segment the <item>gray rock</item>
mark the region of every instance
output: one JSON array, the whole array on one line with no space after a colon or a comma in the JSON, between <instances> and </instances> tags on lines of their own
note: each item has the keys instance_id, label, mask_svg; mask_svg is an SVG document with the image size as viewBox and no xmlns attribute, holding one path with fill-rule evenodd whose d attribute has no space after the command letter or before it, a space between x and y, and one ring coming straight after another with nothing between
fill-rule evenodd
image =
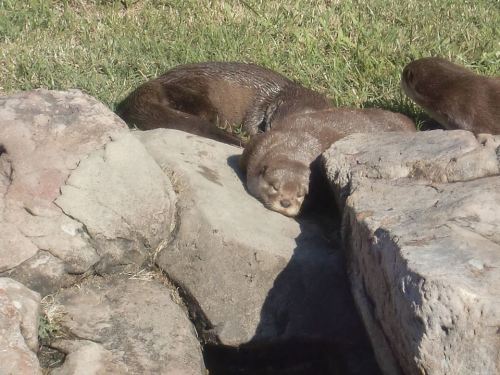
<instances>
[{"instance_id":1,"label":"gray rock","mask_svg":"<svg viewBox=\"0 0 500 375\"><path fill-rule=\"evenodd\" d=\"M497 156L498 163L500 164L500 135L484 134L478 134L477 136L478 142L480 142L485 147L494 149Z\"/></svg>"},{"instance_id":2,"label":"gray rock","mask_svg":"<svg viewBox=\"0 0 500 375\"><path fill-rule=\"evenodd\" d=\"M112 137L112 142L108 143L103 150L95 151L83 160L61 188L62 194L54 201L68 216L83 224L101 258L98 266L99 270L107 270L110 266L126 263L143 264L162 241L168 240L173 224L175 197L170 181L140 143L130 133Z\"/></svg>"},{"instance_id":3,"label":"gray rock","mask_svg":"<svg viewBox=\"0 0 500 375\"><path fill-rule=\"evenodd\" d=\"M368 374L366 368L375 368L361 324L348 291L341 252L331 247L316 226L306 221L299 222L267 209L258 201L246 192L237 167L237 160L241 149L173 130L162 130L135 133L170 178L178 195L178 213L174 239L159 253L157 264L185 291L204 325L203 339L234 346L250 342L259 343L291 338L305 341L318 340L340 343L348 360L355 358L351 363L353 372Z\"/></svg>"},{"instance_id":4,"label":"gray rock","mask_svg":"<svg viewBox=\"0 0 500 375\"><path fill-rule=\"evenodd\" d=\"M171 291L157 279L140 280L115 277L92 277L79 286L63 290L55 299L55 303L61 306L64 312L61 324L79 340L72 342L67 340L54 343L54 345L69 354L65 363L55 374L124 373L124 369L133 374L204 374L204 367L200 347L193 328L184 310L172 300ZM92 361L90 372L82 364Z\"/></svg>"},{"instance_id":5,"label":"gray rock","mask_svg":"<svg viewBox=\"0 0 500 375\"><path fill-rule=\"evenodd\" d=\"M497 161L494 147L481 146L470 133L460 131L435 131L411 134L354 135L338 142L323 156L331 184L346 197L343 222L343 236L349 251L349 271L354 297L361 312L383 371L388 374L494 374L500 372L500 249L500 180Z\"/></svg>"},{"instance_id":6,"label":"gray rock","mask_svg":"<svg viewBox=\"0 0 500 375\"><path fill-rule=\"evenodd\" d=\"M49 251L39 250L34 256L12 269L3 273L3 275L9 276L21 282L28 287L35 290L43 296L50 294L59 289L60 287L70 285L78 280L76 276L68 273L66 263L62 260L54 256Z\"/></svg>"},{"instance_id":7,"label":"gray rock","mask_svg":"<svg viewBox=\"0 0 500 375\"><path fill-rule=\"evenodd\" d=\"M102 104L77 90L63 91L34 90L0 98L0 139L7 152L0 155L0 272L26 282L26 276L15 268L25 262L36 264L39 250L43 250L63 263L64 267L49 267L51 274L44 273L47 267L31 267L31 288L47 292L47 288L36 284L36 280L51 279L54 286L61 286L67 279L66 274L83 273L99 261L99 255L86 234L82 224L64 215L53 202L60 194L60 188L77 165L88 153L103 146L111 135L128 131L126 125Z\"/></svg>"},{"instance_id":8,"label":"gray rock","mask_svg":"<svg viewBox=\"0 0 500 375\"><path fill-rule=\"evenodd\" d=\"M38 317L40 301L40 296L16 281L8 278L0 278L0 374L23 374L21 375L41 374L41 370L35 353L38 349Z\"/></svg>"},{"instance_id":9,"label":"gray rock","mask_svg":"<svg viewBox=\"0 0 500 375\"><path fill-rule=\"evenodd\" d=\"M436 130L423 132L401 134L397 132L372 134L354 134L335 143L324 155L326 170L332 182L332 186L340 200L341 205L350 191L349 184L353 175L376 179L394 179L406 177L414 179L441 183L470 180L481 177L495 175L500 172L500 164L497 159L492 139L488 145L480 144L471 132L460 130L451 131Z\"/></svg>"},{"instance_id":10,"label":"gray rock","mask_svg":"<svg viewBox=\"0 0 500 375\"><path fill-rule=\"evenodd\" d=\"M106 272L116 266L139 265L147 261L161 241L167 240L173 221L175 196L166 177L140 144L130 135L127 126L103 104L77 90L67 92L36 90L0 98L0 139L7 152L0 154L0 273L21 281L44 295L75 282L78 276L93 271Z\"/></svg>"},{"instance_id":11,"label":"gray rock","mask_svg":"<svg viewBox=\"0 0 500 375\"><path fill-rule=\"evenodd\" d=\"M51 345L67 353L64 363L62 366L51 371L51 375L93 375L116 374L124 374L128 372L127 366L116 357L112 352L107 350L100 344L85 340L75 341L62 340Z\"/></svg>"}]
</instances>

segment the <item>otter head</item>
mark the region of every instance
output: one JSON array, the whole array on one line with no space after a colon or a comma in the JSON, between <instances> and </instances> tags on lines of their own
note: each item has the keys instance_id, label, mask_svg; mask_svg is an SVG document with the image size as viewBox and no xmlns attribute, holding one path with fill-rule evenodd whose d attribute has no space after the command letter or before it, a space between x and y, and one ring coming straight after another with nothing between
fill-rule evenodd
<instances>
[{"instance_id":1,"label":"otter head","mask_svg":"<svg viewBox=\"0 0 500 375\"><path fill-rule=\"evenodd\" d=\"M406 94L418 104L426 108L430 108L446 94L448 89L460 79L473 73L467 69L442 58L436 57L429 57L415 60L406 65L401 76L401 87Z\"/></svg>"},{"instance_id":2,"label":"otter head","mask_svg":"<svg viewBox=\"0 0 500 375\"><path fill-rule=\"evenodd\" d=\"M435 72L432 62L427 59L420 59L412 62L404 67L401 77L401 86L406 95L416 102L416 103L425 107L428 101L431 101L434 94L438 87L432 87L437 85L440 80L436 81Z\"/></svg>"},{"instance_id":3,"label":"otter head","mask_svg":"<svg viewBox=\"0 0 500 375\"><path fill-rule=\"evenodd\" d=\"M258 174L247 179L247 184L249 192L260 200L267 208L275 211L287 216L292 217L297 216L302 205L305 196L308 192L309 184L310 170L309 166L299 162L291 160L282 160L279 162L273 161L260 167Z\"/></svg>"}]
</instances>

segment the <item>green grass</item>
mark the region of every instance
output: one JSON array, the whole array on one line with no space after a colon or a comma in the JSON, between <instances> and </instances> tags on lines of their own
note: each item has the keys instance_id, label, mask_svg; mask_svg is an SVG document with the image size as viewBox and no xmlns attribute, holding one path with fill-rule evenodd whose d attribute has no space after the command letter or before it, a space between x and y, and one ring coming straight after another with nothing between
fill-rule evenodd
<instances>
[{"instance_id":1,"label":"green grass","mask_svg":"<svg viewBox=\"0 0 500 375\"><path fill-rule=\"evenodd\" d=\"M416 0L328 1L294 0L286 1L264 0L203 1L195 0L124 0L120 1L78 0L57 1L43 0L0 0L0 91L8 92L42 87L53 89L80 88L112 107L132 89L147 79L158 75L178 64L198 61L217 60L253 62L267 66L328 95L340 106L377 106L416 115L420 111L404 98L399 88L399 76L404 65L413 59L431 55L443 56L487 75L500 75L500 0Z\"/></svg>"}]
</instances>

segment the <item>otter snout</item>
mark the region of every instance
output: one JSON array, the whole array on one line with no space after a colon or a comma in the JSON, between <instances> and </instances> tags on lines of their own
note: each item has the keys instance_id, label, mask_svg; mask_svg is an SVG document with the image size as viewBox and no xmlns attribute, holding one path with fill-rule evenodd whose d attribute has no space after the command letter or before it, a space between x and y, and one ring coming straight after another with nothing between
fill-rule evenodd
<instances>
[{"instance_id":1,"label":"otter snout","mask_svg":"<svg viewBox=\"0 0 500 375\"><path fill-rule=\"evenodd\" d=\"M291 206L291 204L290 200L286 199L282 200L281 199L280 203L282 207L287 208Z\"/></svg>"}]
</instances>

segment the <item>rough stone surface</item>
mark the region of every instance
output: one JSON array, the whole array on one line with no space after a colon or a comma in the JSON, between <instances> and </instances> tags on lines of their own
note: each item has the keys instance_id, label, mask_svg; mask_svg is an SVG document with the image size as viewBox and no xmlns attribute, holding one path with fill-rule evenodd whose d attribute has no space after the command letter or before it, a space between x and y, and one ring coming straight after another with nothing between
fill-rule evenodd
<instances>
[{"instance_id":1,"label":"rough stone surface","mask_svg":"<svg viewBox=\"0 0 500 375\"><path fill-rule=\"evenodd\" d=\"M207 336L226 345L235 345L293 338L301 340L325 340L340 343L351 366L351 373L376 373L376 368L348 289L341 252L330 246L317 227L306 221L299 222L267 209L258 201L247 193L238 172L237 161L241 149L173 130L156 130L135 134L170 178L178 195L177 222L174 239L158 254L157 263L201 308Z\"/></svg>"},{"instance_id":2,"label":"rough stone surface","mask_svg":"<svg viewBox=\"0 0 500 375\"><path fill-rule=\"evenodd\" d=\"M342 194L341 202L345 201L343 221L343 237L348 248L348 266L354 297L370 334L381 367L386 374L495 374L500 372L500 181L495 147L478 143L470 133L462 131L434 131L412 134L353 135L334 144L324 156L327 173L334 189Z\"/></svg>"},{"instance_id":3,"label":"rough stone surface","mask_svg":"<svg viewBox=\"0 0 500 375\"><path fill-rule=\"evenodd\" d=\"M64 340L52 344L52 346L57 348L62 351L68 353L62 366L51 371L51 375L76 375L78 374L85 375L124 374L128 372L128 368L112 354L114 353L107 350L100 344L89 341L82 340L78 341L70 341Z\"/></svg>"},{"instance_id":4,"label":"rough stone surface","mask_svg":"<svg viewBox=\"0 0 500 375\"><path fill-rule=\"evenodd\" d=\"M495 151L495 140L492 136L483 138L484 145L478 142L472 133L461 130L452 131L435 130L426 132L408 133L354 134L334 144L325 154L326 166L336 192L342 203L350 190L349 184L353 175L374 179L394 179L406 177L416 180L424 180L441 183L470 180L481 177L495 175L500 172L500 164Z\"/></svg>"},{"instance_id":5,"label":"rough stone surface","mask_svg":"<svg viewBox=\"0 0 500 375\"><path fill-rule=\"evenodd\" d=\"M36 355L38 348L38 341L37 337L38 327L38 318L40 299L39 294L30 290L23 285L14 280L7 278L0 278L0 374L30 374L41 374L41 370Z\"/></svg>"},{"instance_id":6,"label":"rough stone surface","mask_svg":"<svg viewBox=\"0 0 500 375\"><path fill-rule=\"evenodd\" d=\"M103 146L112 134L126 131L126 126L102 104L90 97L76 90L66 92L34 90L0 98L0 140L7 152L0 155L0 272L5 271L10 275L36 290L39 279L51 278L54 285L63 285L67 273L83 273L100 259L95 249L90 243L82 224L64 215L53 202L60 194L60 188L81 160L90 152ZM40 249L51 255L44 257L36 256ZM24 263L24 273L17 272L15 268Z\"/></svg>"},{"instance_id":7,"label":"rough stone surface","mask_svg":"<svg viewBox=\"0 0 500 375\"><path fill-rule=\"evenodd\" d=\"M170 181L140 143L130 133L116 137L101 150L96 151L80 162L79 167L70 175L65 185L61 187L62 194L54 201L66 214L84 224L101 259L97 269L107 270L109 266L125 263L142 264L161 242L168 239L173 223L175 196Z\"/></svg>"},{"instance_id":8,"label":"rough stone surface","mask_svg":"<svg viewBox=\"0 0 500 375\"><path fill-rule=\"evenodd\" d=\"M103 104L77 90L67 92L36 90L0 98L0 142L6 150L0 157L0 275L12 277L44 295L75 282L77 276L96 269L105 271L115 264L143 263L158 244L168 237L173 213L170 208L174 199L168 180L140 144L130 135L127 126ZM138 214L139 207L145 209Z\"/></svg>"},{"instance_id":9,"label":"rough stone surface","mask_svg":"<svg viewBox=\"0 0 500 375\"><path fill-rule=\"evenodd\" d=\"M93 374L116 373L147 374L204 374L204 367L200 347L193 328L184 310L172 300L169 289L157 280L124 279L116 277L94 277L87 280L77 288L66 289L56 296L54 303L61 306L64 313L61 324L79 339L73 342L66 340L53 344L68 354L64 365L52 373L61 374Z\"/></svg>"}]
</instances>

